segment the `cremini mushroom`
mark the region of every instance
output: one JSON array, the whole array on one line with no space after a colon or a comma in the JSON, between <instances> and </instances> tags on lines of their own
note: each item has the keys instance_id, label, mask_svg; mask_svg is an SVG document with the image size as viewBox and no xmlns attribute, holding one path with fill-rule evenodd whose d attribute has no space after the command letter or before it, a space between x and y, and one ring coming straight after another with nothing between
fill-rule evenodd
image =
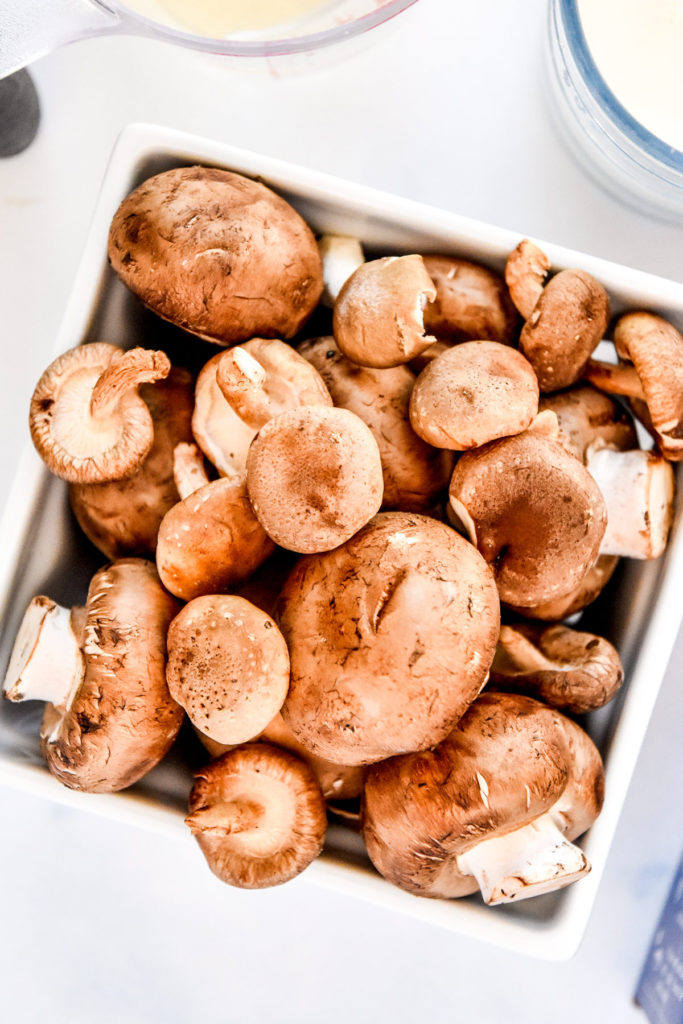
<instances>
[{"instance_id":1,"label":"cremini mushroom","mask_svg":"<svg viewBox=\"0 0 683 1024\"><path fill-rule=\"evenodd\" d=\"M416 378L407 366L378 369L358 366L342 355L331 336L304 341L298 350L320 373L336 405L349 410L361 418L371 430L379 448L384 480L382 508L426 512L431 509L440 493L447 487L454 459L448 452L438 450L423 441L411 427L409 416L410 398Z\"/></svg>"},{"instance_id":2,"label":"cremini mushroom","mask_svg":"<svg viewBox=\"0 0 683 1024\"><path fill-rule=\"evenodd\" d=\"M481 264L448 255L423 255L426 270L436 289L436 298L425 306L424 315L425 329L439 339L453 343L470 340L488 340L510 345L513 341L517 322L517 314L504 282L498 274Z\"/></svg>"},{"instance_id":3,"label":"cremini mushroom","mask_svg":"<svg viewBox=\"0 0 683 1024\"><path fill-rule=\"evenodd\" d=\"M49 701L43 721L42 748L49 769L66 787L91 792L113 792L132 785L162 759L171 745L183 721L183 711L170 695L165 681L166 631L179 606L161 586L154 565L144 559L120 559L96 573L90 584L85 609L67 610L46 597L35 597L28 608L15 643L4 685L5 696L14 701L36 699Z\"/></svg>"},{"instance_id":4,"label":"cremini mushroom","mask_svg":"<svg viewBox=\"0 0 683 1024\"><path fill-rule=\"evenodd\" d=\"M497 342L474 341L462 343L441 354L426 367L416 381L410 400L410 422L416 433L429 444L442 449L463 450L478 447L495 439L519 433L530 426L538 411L539 392L537 379L531 365L517 350Z\"/></svg>"},{"instance_id":5,"label":"cremini mushroom","mask_svg":"<svg viewBox=\"0 0 683 1024\"><path fill-rule=\"evenodd\" d=\"M359 417L345 409L309 406L281 414L268 422L257 435L249 451L247 466L247 487L252 507L263 528L275 543L290 550L302 553L330 550L347 540L372 518L381 506L383 487L382 469L379 449L371 431Z\"/></svg>"},{"instance_id":6,"label":"cremini mushroom","mask_svg":"<svg viewBox=\"0 0 683 1024\"><path fill-rule=\"evenodd\" d=\"M29 423L32 440L39 454L51 472L65 480L77 483L98 483L122 479L134 473L151 449L154 437L154 427L149 409L137 391L138 385L167 377L171 364L164 353L137 348L125 352L114 345L99 342L79 346L66 352L51 363L36 385L30 404Z\"/></svg>"},{"instance_id":7,"label":"cremini mushroom","mask_svg":"<svg viewBox=\"0 0 683 1024\"><path fill-rule=\"evenodd\" d=\"M529 618L552 622L561 621L581 611L598 598L609 582L620 561L616 556L600 555L576 586L565 595L523 607L506 604L509 611Z\"/></svg>"},{"instance_id":8,"label":"cremini mushroom","mask_svg":"<svg viewBox=\"0 0 683 1024\"><path fill-rule=\"evenodd\" d=\"M449 736L433 750L393 758L369 768L364 794L363 835L372 863L389 881L417 895L444 898L461 897L480 890L485 902L491 906L559 889L586 874L591 868L582 850L571 842L591 825L603 807L604 777L600 754L586 733L570 719L526 696L487 692L477 699Z\"/></svg>"},{"instance_id":9,"label":"cremini mushroom","mask_svg":"<svg viewBox=\"0 0 683 1024\"><path fill-rule=\"evenodd\" d=\"M123 201L114 215L109 236L109 256L113 269L143 303L165 319L198 336L225 346L257 336L289 338L296 334L317 304L322 291L322 267L314 236L299 214L281 197L261 183L219 168L188 167L171 169L146 180Z\"/></svg>"},{"instance_id":10,"label":"cremini mushroom","mask_svg":"<svg viewBox=\"0 0 683 1024\"><path fill-rule=\"evenodd\" d=\"M609 318L609 299L602 285L586 272L572 269L560 271L544 284L549 262L543 252L525 239L508 258L506 277L511 296L526 321L520 336L520 349L534 368L542 392L554 391L571 385L580 379L592 353L602 338Z\"/></svg>"},{"instance_id":11,"label":"cremini mushroom","mask_svg":"<svg viewBox=\"0 0 683 1024\"><path fill-rule=\"evenodd\" d=\"M562 596L574 588L596 560L606 525L606 507L598 486L583 465L559 443L531 429L517 435L493 442L462 455L456 465L449 489L450 505L475 545L493 569L502 601L515 605L531 606Z\"/></svg>"},{"instance_id":12,"label":"cremini mushroom","mask_svg":"<svg viewBox=\"0 0 683 1024\"><path fill-rule=\"evenodd\" d=\"M355 363L378 368L396 366L408 362L437 340L425 332L424 311L426 304L436 298L436 289L426 270L421 255L398 256L386 257L365 263L355 271L343 286L334 305L333 332L340 350Z\"/></svg>"},{"instance_id":13,"label":"cremini mushroom","mask_svg":"<svg viewBox=\"0 0 683 1024\"><path fill-rule=\"evenodd\" d=\"M318 248L322 263L322 269L324 286L321 301L324 305L332 308L342 287L354 271L365 262L362 245L358 239L350 236L326 234L318 238Z\"/></svg>"},{"instance_id":14,"label":"cremini mushroom","mask_svg":"<svg viewBox=\"0 0 683 1024\"><path fill-rule=\"evenodd\" d=\"M284 883L302 872L322 851L326 830L325 803L311 768L291 753L265 743L254 743L236 747L197 773L189 802L189 813L185 821L198 843L212 872L225 883L247 889L263 888Z\"/></svg>"},{"instance_id":15,"label":"cremini mushroom","mask_svg":"<svg viewBox=\"0 0 683 1024\"><path fill-rule=\"evenodd\" d=\"M206 595L191 600L173 620L168 631L167 681L172 696L186 711L191 722L210 738L227 745L242 743L257 737L283 705L289 683L289 658L286 643L272 618L241 597L233 595Z\"/></svg>"},{"instance_id":16,"label":"cremini mushroom","mask_svg":"<svg viewBox=\"0 0 683 1024\"><path fill-rule=\"evenodd\" d=\"M253 512L243 481L226 477L211 481L206 474L198 447L182 443L175 450L175 480L181 500L166 512L159 528L156 558L160 578L170 592L186 601L201 595L221 593L243 582L274 553L275 546L261 526Z\"/></svg>"},{"instance_id":17,"label":"cremini mushroom","mask_svg":"<svg viewBox=\"0 0 683 1024\"><path fill-rule=\"evenodd\" d=\"M208 460L214 465L221 476L245 480L247 455L251 443L257 431L242 420L225 398L217 383L217 369L223 353L219 353L208 361L199 373L195 389L195 406L192 419L192 430L196 442Z\"/></svg>"},{"instance_id":18,"label":"cremini mushroom","mask_svg":"<svg viewBox=\"0 0 683 1024\"><path fill-rule=\"evenodd\" d=\"M291 656L291 684L281 715L299 740L310 752L338 764L355 765L373 762L406 751L427 748L443 739L483 686L495 649L499 626L499 606L492 574L476 550L448 526L416 514L382 513L344 545L330 552L301 559L284 586L278 609L278 619Z\"/></svg>"},{"instance_id":19,"label":"cremini mushroom","mask_svg":"<svg viewBox=\"0 0 683 1024\"><path fill-rule=\"evenodd\" d=\"M149 408L154 426L154 441L149 453L134 473L125 479L98 484L71 484L69 488L70 503L79 525L90 541L111 560L127 556L154 557L160 523L164 515L179 499L173 475L173 451L177 443L192 441L191 425L194 389L192 378L187 370L173 367L167 378L152 384L142 384L139 393Z\"/></svg>"},{"instance_id":20,"label":"cremini mushroom","mask_svg":"<svg viewBox=\"0 0 683 1024\"><path fill-rule=\"evenodd\" d=\"M579 714L600 708L612 700L623 682L623 670L618 652L606 639L590 633L577 631L565 625L550 625L527 622L502 626L495 658L491 667L490 682L494 689L503 689L532 696L562 711Z\"/></svg>"}]
</instances>

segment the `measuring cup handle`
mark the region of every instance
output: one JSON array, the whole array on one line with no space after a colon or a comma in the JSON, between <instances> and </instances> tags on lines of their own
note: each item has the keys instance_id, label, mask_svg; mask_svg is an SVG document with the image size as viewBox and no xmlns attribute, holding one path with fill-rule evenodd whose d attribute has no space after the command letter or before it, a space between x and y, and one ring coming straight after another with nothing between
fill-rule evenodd
<instances>
[{"instance_id":1,"label":"measuring cup handle","mask_svg":"<svg viewBox=\"0 0 683 1024\"><path fill-rule=\"evenodd\" d=\"M5 0L0 6L0 79L64 44L89 36L98 35L117 30L122 25L120 16L99 3L88 0L13 0Z\"/></svg>"}]
</instances>

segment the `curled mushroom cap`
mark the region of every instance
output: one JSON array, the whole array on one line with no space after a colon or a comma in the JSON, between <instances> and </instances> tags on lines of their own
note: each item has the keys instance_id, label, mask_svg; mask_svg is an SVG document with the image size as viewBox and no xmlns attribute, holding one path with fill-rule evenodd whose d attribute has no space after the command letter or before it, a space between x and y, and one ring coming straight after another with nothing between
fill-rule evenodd
<instances>
[{"instance_id":1,"label":"curled mushroom cap","mask_svg":"<svg viewBox=\"0 0 683 1024\"><path fill-rule=\"evenodd\" d=\"M516 350L496 342L478 341L462 343L438 356L419 376L410 398L410 421L416 433L431 445L445 449L464 450L480 446L489 441L521 432L530 426L538 411L538 383L530 363Z\"/></svg>"},{"instance_id":2,"label":"curled mushroom cap","mask_svg":"<svg viewBox=\"0 0 683 1024\"><path fill-rule=\"evenodd\" d=\"M355 271L342 287L334 307L333 328L335 339L341 351L355 363L378 368L396 366L408 362L435 341L434 337L425 334L424 317L425 304L436 299L436 290L425 268L422 257L415 255L398 257L387 257L365 263Z\"/></svg>"},{"instance_id":3,"label":"curled mushroom cap","mask_svg":"<svg viewBox=\"0 0 683 1024\"><path fill-rule=\"evenodd\" d=\"M305 407L281 415L269 421L256 437L249 451L247 467L247 488L254 512L268 535L280 546L302 553L330 550L347 540L379 510L382 501L383 481L380 453L372 433L359 417L344 409L321 407Z\"/></svg>"},{"instance_id":4,"label":"curled mushroom cap","mask_svg":"<svg viewBox=\"0 0 683 1024\"><path fill-rule=\"evenodd\" d=\"M18 635L4 686L5 694L11 700L38 699L49 701L43 722L42 747L49 770L67 787L90 792L113 792L131 785L158 763L169 749L182 723L183 711L169 694L165 679L166 631L179 606L162 588L153 564L141 559L122 559L97 572L91 582L84 611L70 612L44 597L35 598L30 604Z\"/></svg>"},{"instance_id":5,"label":"curled mushroom cap","mask_svg":"<svg viewBox=\"0 0 683 1024\"><path fill-rule=\"evenodd\" d=\"M535 604L523 607L506 604L508 609L518 615L550 622L556 622L567 618L582 610L595 600L602 592L611 578L619 562L619 558L615 556L600 555L576 586L565 595Z\"/></svg>"},{"instance_id":6,"label":"curled mushroom cap","mask_svg":"<svg viewBox=\"0 0 683 1024\"><path fill-rule=\"evenodd\" d=\"M483 686L497 641L499 616L497 595L491 574L476 550L450 528L427 517L400 512L380 514L346 544L330 552L299 560L281 594L278 618L291 654L291 687L281 714L300 742L311 752L339 764L353 765L368 763L408 750L424 749L443 739Z\"/></svg>"},{"instance_id":7,"label":"curled mushroom cap","mask_svg":"<svg viewBox=\"0 0 683 1024\"><path fill-rule=\"evenodd\" d=\"M257 737L283 705L289 683L289 658L286 644L275 623L269 616L242 598L234 595L206 595L191 600L173 620L168 631L168 655L167 678L170 692L187 713L193 724L210 738L225 744L239 744Z\"/></svg>"},{"instance_id":8,"label":"curled mushroom cap","mask_svg":"<svg viewBox=\"0 0 683 1024\"><path fill-rule=\"evenodd\" d=\"M436 298L425 306L424 321L426 330L438 338L456 342L467 340L489 340L508 345L513 341L517 319L516 312L503 281L499 275L483 265L452 256L424 255L423 259L426 270L436 289Z\"/></svg>"},{"instance_id":9,"label":"curled mushroom cap","mask_svg":"<svg viewBox=\"0 0 683 1024\"><path fill-rule=\"evenodd\" d=\"M606 639L562 625L547 626L528 622L502 626L496 654L491 670L491 682L495 688L502 688L535 697L560 710L578 714L601 708L614 697L623 680L623 671L618 652Z\"/></svg>"},{"instance_id":10,"label":"curled mushroom cap","mask_svg":"<svg viewBox=\"0 0 683 1024\"><path fill-rule=\"evenodd\" d=\"M582 851L571 842L589 827L601 811L605 783L599 753L585 732L558 712L522 695L486 693L477 699L449 736L433 750L394 758L370 767L364 793L363 834L372 863L389 881L417 895L446 898L463 896L480 889L486 903L493 905L552 891L576 880L591 869Z\"/></svg>"},{"instance_id":11,"label":"curled mushroom cap","mask_svg":"<svg viewBox=\"0 0 683 1024\"><path fill-rule=\"evenodd\" d=\"M256 433L256 429L248 426L237 414L225 398L217 382L217 371L223 352L208 361L199 373L195 389L195 407L192 419L192 429L195 440L205 456L216 468L220 475L240 480L246 480L246 464L249 447Z\"/></svg>"},{"instance_id":12,"label":"curled mushroom cap","mask_svg":"<svg viewBox=\"0 0 683 1024\"><path fill-rule=\"evenodd\" d=\"M164 353L135 348L126 352L116 346L101 342L79 346L58 357L41 376L31 399L29 422L32 440L43 461L54 474L70 482L97 483L121 479L134 473L153 446L154 429L150 410L137 392L138 385L167 377L171 364Z\"/></svg>"},{"instance_id":13,"label":"curled mushroom cap","mask_svg":"<svg viewBox=\"0 0 683 1024\"><path fill-rule=\"evenodd\" d=\"M291 753L263 743L240 745L200 771L196 776L189 803L189 815L185 820L197 840L211 870L225 883L247 889L261 888L281 884L301 873L322 851L326 830L325 804L320 789L310 768Z\"/></svg>"},{"instance_id":14,"label":"curled mushroom cap","mask_svg":"<svg viewBox=\"0 0 683 1024\"><path fill-rule=\"evenodd\" d=\"M379 448L384 480L383 508L425 512L431 509L438 495L447 487L454 460L449 453L438 450L423 441L411 427L409 416L410 397L415 383L415 375L405 366L377 369L358 366L341 354L332 336L305 341L299 348L300 353L315 366L325 382L336 406L350 410L362 419L371 430Z\"/></svg>"},{"instance_id":15,"label":"curled mushroom cap","mask_svg":"<svg viewBox=\"0 0 683 1024\"><path fill-rule=\"evenodd\" d=\"M301 217L288 203L263 184L225 170L204 167L175 168L146 180L122 202L112 221L109 238L109 258L116 273L144 304L162 317L192 333L226 346L255 336L292 338L316 306L322 291L322 269L315 238Z\"/></svg>"},{"instance_id":16,"label":"curled mushroom cap","mask_svg":"<svg viewBox=\"0 0 683 1024\"><path fill-rule=\"evenodd\" d=\"M456 465L450 485L450 505L493 570L502 601L521 606L535 605L567 593L576 586L596 559L606 525L605 504L597 485L582 464L555 441L530 430L516 436L492 442L477 450L464 453Z\"/></svg>"}]
</instances>

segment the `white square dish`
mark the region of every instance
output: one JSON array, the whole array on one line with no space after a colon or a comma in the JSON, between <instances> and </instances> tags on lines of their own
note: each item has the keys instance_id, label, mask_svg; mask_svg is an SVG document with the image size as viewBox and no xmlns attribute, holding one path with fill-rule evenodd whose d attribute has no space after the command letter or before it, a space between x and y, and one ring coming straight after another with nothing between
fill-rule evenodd
<instances>
[{"instance_id":1,"label":"white square dish","mask_svg":"<svg viewBox=\"0 0 683 1024\"><path fill-rule=\"evenodd\" d=\"M602 815L580 843L592 865L592 874L566 890L506 907L486 908L477 897L454 901L423 900L394 888L373 871L355 832L331 825L325 853L307 872L308 879L496 945L548 959L568 959L578 946L589 917L636 759L683 614L676 580L683 567L683 532L679 507L667 554L654 563L623 562L608 589L584 615L586 627L607 636L620 649L627 682L615 702L585 722L606 760L606 799ZM150 175L180 164L209 163L264 180L296 207L314 230L357 235L369 249L385 252L449 252L482 261L499 270L520 238L511 232L207 140L153 126L135 124L124 131L114 148L54 354L86 341L103 340L127 347L138 342L154 348L177 344L182 334L142 308L107 266L107 237L111 218L123 197ZM104 560L80 535L69 512L66 485L48 475L32 449L25 452L0 525L0 669L3 673L20 618L32 595L44 592L67 606L82 601L90 576ZM0 707L0 779L61 802L191 840L182 820L192 773L180 749L130 791L110 796L77 793L61 786L45 769L37 737L42 705L13 706L4 701ZM683 286L544 242L554 268L582 267L601 281L609 292L614 313L633 306L651 309L683 328Z\"/></svg>"}]
</instances>

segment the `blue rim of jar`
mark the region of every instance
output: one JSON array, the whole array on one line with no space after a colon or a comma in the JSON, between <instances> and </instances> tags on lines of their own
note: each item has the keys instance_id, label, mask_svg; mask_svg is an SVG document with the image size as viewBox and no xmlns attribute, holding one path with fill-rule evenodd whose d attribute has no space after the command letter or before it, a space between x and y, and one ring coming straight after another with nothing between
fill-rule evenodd
<instances>
[{"instance_id":1,"label":"blue rim of jar","mask_svg":"<svg viewBox=\"0 0 683 1024\"><path fill-rule=\"evenodd\" d=\"M652 133L633 117L619 101L606 83L592 57L582 27L578 10L578 0L559 0L559 6L568 43L586 86L596 101L622 133L649 155L678 173L683 173L683 152L668 144Z\"/></svg>"}]
</instances>

